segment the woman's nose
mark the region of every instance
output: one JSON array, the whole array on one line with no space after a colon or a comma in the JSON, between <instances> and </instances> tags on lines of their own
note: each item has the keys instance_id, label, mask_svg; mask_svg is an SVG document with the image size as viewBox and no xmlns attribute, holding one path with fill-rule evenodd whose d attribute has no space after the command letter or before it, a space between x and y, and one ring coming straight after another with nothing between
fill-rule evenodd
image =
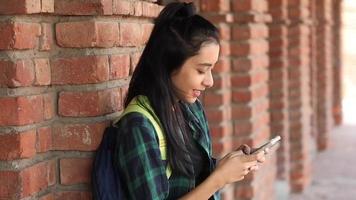
<instances>
[{"instance_id":1,"label":"woman's nose","mask_svg":"<svg viewBox=\"0 0 356 200\"><path fill-rule=\"evenodd\" d=\"M203 85L207 88L208 88L212 87L214 83L213 78L211 71L209 71L206 75L204 81L203 80Z\"/></svg>"}]
</instances>

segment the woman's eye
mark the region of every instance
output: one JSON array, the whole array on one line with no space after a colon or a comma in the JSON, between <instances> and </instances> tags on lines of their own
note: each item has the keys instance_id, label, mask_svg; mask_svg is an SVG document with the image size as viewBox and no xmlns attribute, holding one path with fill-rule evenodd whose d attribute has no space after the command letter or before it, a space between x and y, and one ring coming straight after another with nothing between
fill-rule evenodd
<instances>
[{"instance_id":1,"label":"woman's eye","mask_svg":"<svg viewBox=\"0 0 356 200\"><path fill-rule=\"evenodd\" d=\"M197 70L199 74L205 74L205 71L201 70Z\"/></svg>"}]
</instances>

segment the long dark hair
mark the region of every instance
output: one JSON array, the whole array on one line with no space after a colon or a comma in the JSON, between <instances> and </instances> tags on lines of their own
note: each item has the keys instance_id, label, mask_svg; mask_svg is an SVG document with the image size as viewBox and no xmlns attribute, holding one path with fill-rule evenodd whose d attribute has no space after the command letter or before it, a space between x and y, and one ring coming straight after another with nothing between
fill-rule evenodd
<instances>
[{"instance_id":1,"label":"long dark hair","mask_svg":"<svg viewBox=\"0 0 356 200\"><path fill-rule=\"evenodd\" d=\"M197 54L203 44L211 42L219 43L218 31L216 27L204 18L196 14L194 5L191 3L171 3L164 8L156 19L153 30L132 76L125 102L125 108L135 96L142 95L147 96L154 111L160 121L167 138L167 149L168 161L174 172L189 176L193 175L189 165L191 165L187 148L186 141L187 132L185 128L184 119L180 107L177 102L171 79L172 72L179 69L187 59Z\"/></svg>"}]
</instances>

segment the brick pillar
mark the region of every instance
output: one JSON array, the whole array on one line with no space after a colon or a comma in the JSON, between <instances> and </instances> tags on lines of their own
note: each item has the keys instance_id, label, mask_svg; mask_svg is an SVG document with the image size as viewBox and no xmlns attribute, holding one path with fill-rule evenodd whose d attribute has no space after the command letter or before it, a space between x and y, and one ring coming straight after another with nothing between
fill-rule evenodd
<instances>
[{"instance_id":1,"label":"brick pillar","mask_svg":"<svg viewBox=\"0 0 356 200\"><path fill-rule=\"evenodd\" d=\"M289 116L290 124L289 128L290 138L290 157L291 161L290 165L291 169L290 173L291 189L292 192L297 192L301 191L309 184L310 180L311 161L310 154L311 126L310 83L309 38L309 29L307 23L309 15L308 8L309 1L303 0L305 1L288 1L288 14L290 22L288 29L288 78L289 100Z\"/></svg>"},{"instance_id":2,"label":"brick pillar","mask_svg":"<svg viewBox=\"0 0 356 200\"><path fill-rule=\"evenodd\" d=\"M333 100L332 91L333 83L332 68L333 64L332 41L332 4L331 0L324 0L316 2L316 15L318 23L317 24L317 51L316 55L317 59L317 76L316 74L317 81L316 85L317 89L317 146L319 150L324 150L328 146L331 127L333 123L332 114L332 104Z\"/></svg>"},{"instance_id":3,"label":"brick pillar","mask_svg":"<svg viewBox=\"0 0 356 200\"><path fill-rule=\"evenodd\" d=\"M341 18L342 10L341 8L342 0L333 0L332 3L333 17L332 36L333 44L332 42L333 50L333 64L332 68L333 80L333 115L334 123L337 125L341 125L342 121L342 83L341 85L342 79L341 80L342 70L342 58L341 48L342 50L341 43L341 32L342 20Z\"/></svg>"},{"instance_id":4,"label":"brick pillar","mask_svg":"<svg viewBox=\"0 0 356 200\"><path fill-rule=\"evenodd\" d=\"M313 138L313 143L317 141L318 128L317 123L318 125L318 106L317 102L318 98L318 93L317 86L318 82L317 55L317 40L318 36L317 27L317 20L316 11L317 0L312 0L309 4L310 21L309 26L310 32L309 37L310 43L309 41L310 54L309 52L310 64L310 103L312 108L311 117L311 134ZM315 149L316 144L313 144L313 149Z\"/></svg>"},{"instance_id":5,"label":"brick pillar","mask_svg":"<svg viewBox=\"0 0 356 200\"><path fill-rule=\"evenodd\" d=\"M221 47L219 60L213 70L214 82L214 86L205 93L203 101L206 109L206 113L209 121L209 125L213 142L213 149L214 155L218 158L220 158L233 150L236 146L233 145L232 134L231 107L231 83L230 79L231 65L230 50L231 32L231 28L229 20L230 12L230 0L219 0L215 1L207 0L200 0L200 4L199 6L201 14L215 24L215 26L219 29L221 40ZM232 184L224 188L222 192L222 196L224 200L234 199L234 188Z\"/></svg>"},{"instance_id":6,"label":"brick pillar","mask_svg":"<svg viewBox=\"0 0 356 200\"><path fill-rule=\"evenodd\" d=\"M269 9L268 11L272 17L272 21L269 24L269 57L270 61L269 66L269 87L270 109L270 118L271 134L272 136L279 135L282 137L281 144L277 152L277 176L279 179L288 181L289 177L289 134L288 130L289 126L288 107L288 54L287 27L288 25L287 0L278 0L276 1L269 1Z\"/></svg>"},{"instance_id":7,"label":"brick pillar","mask_svg":"<svg viewBox=\"0 0 356 200\"><path fill-rule=\"evenodd\" d=\"M263 0L232 0L232 6L233 16L231 50L232 63L231 78L232 102L232 114L234 142L235 146L245 143L253 146L257 146L270 137L269 117L268 80L268 50L269 48L267 39L268 35L268 29L266 22L270 20L270 16L267 13L268 8L267 1ZM235 199L274 199L274 189L273 185L276 174L276 165L275 167L276 158L275 154L271 154L259 171L246 177L243 181L238 183L235 193Z\"/></svg>"},{"instance_id":8,"label":"brick pillar","mask_svg":"<svg viewBox=\"0 0 356 200\"><path fill-rule=\"evenodd\" d=\"M77 0L69 1L58 0L46 1L1 1L0 8L0 67L0 199L55 199L59 200L78 199L91 199L90 184L90 175L93 153L101 140L102 133L110 120L117 116L122 108L122 102L128 83L128 78L134 67L153 26L151 18L157 15L161 8L153 1L111 1L103 0L81 1Z\"/></svg>"}]
</instances>

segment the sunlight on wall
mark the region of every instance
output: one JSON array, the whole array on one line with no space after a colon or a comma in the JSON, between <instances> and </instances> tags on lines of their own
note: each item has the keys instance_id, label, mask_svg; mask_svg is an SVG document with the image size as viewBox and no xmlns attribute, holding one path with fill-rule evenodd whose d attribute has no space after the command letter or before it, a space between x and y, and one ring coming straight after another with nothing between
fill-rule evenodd
<instances>
[{"instance_id":1,"label":"sunlight on wall","mask_svg":"<svg viewBox=\"0 0 356 200\"><path fill-rule=\"evenodd\" d=\"M342 58L343 60L343 79L342 77L343 85L343 102L344 124L356 124L356 22L356 1L352 0L344 0L343 3L343 14L342 12L343 20L342 38L343 54Z\"/></svg>"}]
</instances>

